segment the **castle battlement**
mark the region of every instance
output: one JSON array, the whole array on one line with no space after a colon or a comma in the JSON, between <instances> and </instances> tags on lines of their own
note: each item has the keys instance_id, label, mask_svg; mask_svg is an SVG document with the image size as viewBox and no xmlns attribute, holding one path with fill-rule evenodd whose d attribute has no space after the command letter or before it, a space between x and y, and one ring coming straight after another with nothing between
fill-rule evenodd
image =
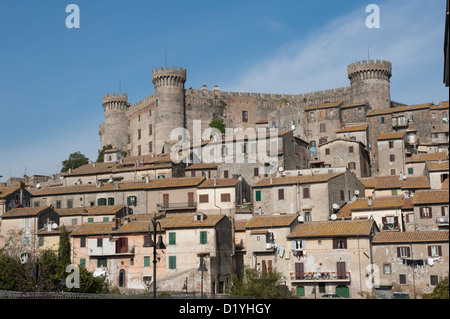
<instances>
[{"instance_id":1,"label":"castle battlement","mask_svg":"<svg viewBox=\"0 0 450 319\"><path fill-rule=\"evenodd\" d=\"M109 93L111 94L107 94L103 95L103 105L104 103L113 102L122 102L127 103L128 100L127 93Z\"/></svg>"},{"instance_id":2,"label":"castle battlement","mask_svg":"<svg viewBox=\"0 0 450 319\"><path fill-rule=\"evenodd\" d=\"M152 70L152 81L155 87L166 86L174 86L183 87L186 80L186 69L179 67L171 67L173 68L167 67L161 67Z\"/></svg>"},{"instance_id":3,"label":"castle battlement","mask_svg":"<svg viewBox=\"0 0 450 319\"><path fill-rule=\"evenodd\" d=\"M353 77L355 73L361 72L372 71L382 71L390 77L392 73L392 66L391 62L383 60L363 60L362 62L358 61L347 66L347 70L349 78Z\"/></svg>"}]
</instances>

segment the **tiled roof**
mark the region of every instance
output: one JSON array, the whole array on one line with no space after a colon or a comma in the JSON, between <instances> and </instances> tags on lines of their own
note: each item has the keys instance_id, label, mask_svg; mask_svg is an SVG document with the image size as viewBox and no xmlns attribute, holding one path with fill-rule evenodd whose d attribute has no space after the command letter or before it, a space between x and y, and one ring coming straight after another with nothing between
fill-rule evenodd
<instances>
[{"instance_id":1,"label":"tiled roof","mask_svg":"<svg viewBox=\"0 0 450 319\"><path fill-rule=\"evenodd\" d=\"M317 183L326 182L340 175L345 173L335 173L333 174L319 174L313 175L293 176L289 176L274 178L266 177L268 178L263 178L254 184L253 188L262 187L274 186L287 185L302 184Z\"/></svg>"},{"instance_id":2,"label":"tiled roof","mask_svg":"<svg viewBox=\"0 0 450 319\"><path fill-rule=\"evenodd\" d=\"M118 165L118 162L101 162L99 163L92 163L86 164L74 169L70 172L68 171L62 174L62 176L76 176L87 175L104 174L111 173L114 168Z\"/></svg>"},{"instance_id":3,"label":"tiled roof","mask_svg":"<svg viewBox=\"0 0 450 319\"><path fill-rule=\"evenodd\" d=\"M331 108L339 107L342 103L343 102L330 102L332 103L327 103L316 105L312 105L308 107L304 110L309 111L310 111L318 109Z\"/></svg>"},{"instance_id":4,"label":"tiled roof","mask_svg":"<svg viewBox=\"0 0 450 319\"><path fill-rule=\"evenodd\" d=\"M209 227L209 228L213 227L221 220L227 216L223 214L207 214L209 215L203 214L207 217L204 220L198 221L194 219L195 214L184 214L182 215L178 215L161 220L161 224L163 229L186 228L198 228Z\"/></svg>"},{"instance_id":5,"label":"tiled roof","mask_svg":"<svg viewBox=\"0 0 450 319\"><path fill-rule=\"evenodd\" d=\"M416 189L429 188L431 187L426 177L408 177L405 179L400 181L400 176L377 176L379 177L361 178L359 179L361 183L365 186L366 189L379 189L377 190L386 189Z\"/></svg>"},{"instance_id":6,"label":"tiled roof","mask_svg":"<svg viewBox=\"0 0 450 319\"><path fill-rule=\"evenodd\" d=\"M378 140L384 140L399 139L403 139L406 133L407 132L390 132L388 133L383 133L379 135Z\"/></svg>"},{"instance_id":7,"label":"tiled roof","mask_svg":"<svg viewBox=\"0 0 450 319\"><path fill-rule=\"evenodd\" d=\"M245 231L245 227L246 223L250 220L235 220L235 231Z\"/></svg>"},{"instance_id":8,"label":"tiled roof","mask_svg":"<svg viewBox=\"0 0 450 319\"><path fill-rule=\"evenodd\" d=\"M404 207L403 205L402 210L412 210L413 208L412 202L412 198L410 197L406 197L403 199Z\"/></svg>"},{"instance_id":9,"label":"tiled roof","mask_svg":"<svg viewBox=\"0 0 450 319\"><path fill-rule=\"evenodd\" d=\"M62 217L66 216L81 215L112 215L125 208L125 206L89 206L85 207L65 208L56 208L55 211Z\"/></svg>"},{"instance_id":10,"label":"tiled roof","mask_svg":"<svg viewBox=\"0 0 450 319\"><path fill-rule=\"evenodd\" d=\"M449 178L447 177L441 185L441 189L449 189Z\"/></svg>"},{"instance_id":11,"label":"tiled roof","mask_svg":"<svg viewBox=\"0 0 450 319\"><path fill-rule=\"evenodd\" d=\"M428 171L448 171L449 169L449 161L442 161L440 162L427 162L426 166L427 164Z\"/></svg>"},{"instance_id":12,"label":"tiled roof","mask_svg":"<svg viewBox=\"0 0 450 319\"><path fill-rule=\"evenodd\" d=\"M298 214L287 214L283 215L279 215L257 216L253 216L245 225L245 229L262 228L281 227L285 226L289 226L298 218Z\"/></svg>"},{"instance_id":13,"label":"tiled roof","mask_svg":"<svg viewBox=\"0 0 450 319\"><path fill-rule=\"evenodd\" d=\"M337 131L335 132L338 133L353 132L360 131L364 131L368 128L368 124L364 124L360 125L350 126L344 127L344 128Z\"/></svg>"},{"instance_id":14,"label":"tiled roof","mask_svg":"<svg viewBox=\"0 0 450 319\"><path fill-rule=\"evenodd\" d=\"M211 179L206 179L203 183L198 186L199 189L204 188L211 188L230 187L235 187L235 186L239 181L238 179L224 178L209 178Z\"/></svg>"},{"instance_id":15,"label":"tiled roof","mask_svg":"<svg viewBox=\"0 0 450 319\"><path fill-rule=\"evenodd\" d=\"M344 108L348 108L360 106L366 106L364 105L368 104L368 102L357 102L359 103L346 104L341 107Z\"/></svg>"},{"instance_id":16,"label":"tiled roof","mask_svg":"<svg viewBox=\"0 0 450 319\"><path fill-rule=\"evenodd\" d=\"M434 104L432 103L427 103L423 104L419 104L415 105L403 106L392 108L377 110L373 110L367 113L366 116L373 116L386 114L390 114L399 112L416 110L423 109L428 109Z\"/></svg>"},{"instance_id":17,"label":"tiled roof","mask_svg":"<svg viewBox=\"0 0 450 319\"><path fill-rule=\"evenodd\" d=\"M442 105L434 105L429 108L431 109L444 109L449 108L449 101L444 101L440 104Z\"/></svg>"},{"instance_id":18,"label":"tiled roof","mask_svg":"<svg viewBox=\"0 0 450 319\"><path fill-rule=\"evenodd\" d=\"M432 161L445 160L446 156L445 152L440 152L436 153L424 153L414 154L409 158L408 158L404 161L407 163L421 162Z\"/></svg>"},{"instance_id":19,"label":"tiled roof","mask_svg":"<svg viewBox=\"0 0 450 319\"><path fill-rule=\"evenodd\" d=\"M378 232L374 237L372 241L373 244L392 243L402 243L425 242L449 242L449 231L412 231L410 232Z\"/></svg>"},{"instance_id":20,"label":"tiled roof","mask_svg":"<svg viewBox=\"0 0 450 319\"><path fill-rule=\"evenodd\" d=\"M354 143L364 145L361 141L355 140L353 140L349 138L338 137L334 139L320 144L318 146L320 147L329 144L341 141L346 142Z\"/></svg>"},{"instance_id":21,"label":"tiled roof","mask_svg":"<svg viewBox=\"0 0 450 319\"><path fill-rule=\"evenodd\" d=\"M427 178L423 176L419 177L408 177L404 180L402 182L402 189L414 189L427 188L431 188L431 187Z\"/></svg>"},{"instance_id":22,"label":"tiled roof","mask_svg":"<svg viewBox=\"0 0 450 319\"><path fill-rule=\"evenodd\" d=\"M315 238L322 237L347 236L370 236L374 222L371 218L367 220L343 220L327 221L307 222L299 224L296 227L286 238L302 238L311 237Z\"/></svg>"},{"instance_id":23,"label":"tiled roof","mask_svg":"<svg viewBox=\"0 0 450 319\"><path fill-rule=\"evenodd\" d=\"M217 167L221 164L219 163L195 163L197 164L193 164L185 168L185 170L194 170L211 169L217 169Z\"/></svg>"},{"instance_id":24,"label":"tiled roof","mask_svg":"<svg viewBox=\"0 0 450 319\"><path fill-rule=\"evenodd\" d=\"M178 178L156 179L152 180L148 183L144 182L131 182L109 183L104 183L99 187L96 185L75 185L71 186L49 187L29 190L33 196L46 196L64 194L92 193L131 190L144 190L159 189L185 187L196 187L206 178L202 177L192 177L190 178Z\"/></svg>"},{"instance_id":25,"label":"tiled roof","mask_svg":"<svg viewBox=\"0 0 450 319\"><path fill-rule=\"evenodd\" d=\"M448 203L449 201L449 192L446 190L420 190L415 192L412 203L413 205L424 204L431 204Z\"/></svg>"},{"instance_id":26,"label":"tiled roof","mask_svg":"<svg viewBox=\"0 0 450 319\"><path fill-rule=\"evenodd\" d=\"M0 199L5 198L9 195L11 194L20 188L19 186L10 186L6 187L0 187Z\"/></svg>"},{"instance_id":27,"label":"tiled roof","mask_svg":"<svg viewBox=\"0 0 450 319\"><path fill-rule=\"evenodd\" d=\"M1 216L2 219L8 218L29 217L35 216L39 214L41 212L50 208L51 207L27 207L25 208L14 208L8 211L2 215Z\"/></svg>"},{"instance_id":28,"label":"tiled roof","mask_svg":"<svg viewBox=\"0 0 450 319\"><path fill-rule=\"evenodd\" d=\"M73 230L71 234L72 236L89 235L107 235L111 233L113 228L115 227L115 222L92 222L90 223L86 223Z\"/></svg>"},{"instance_id":29,"label":"tiled roof","mask_svg":"<svg viewBox=\"0 0 450 319\"><path fill-rule=\"evenodd\" d=\"M352 203L345 203L339 210L337 213L338 218L340 219L344 218L345 219L351 219L351 210L349 208L351 204Z\"/></svg>"},{"instance_id":30,"label":"tiled roof","mask_svg":"<svg viewBox=\"0 0 450 319\"><path fill-rule=\"evenodd\" d=\"M359 198L354 201L348 208L352 211L362 210L377 209L396 208L400 209L403 205L403 196L389 196L377 197L372 201L372 205L370 207L368 198Z\"/></svg>"}]
</instances>

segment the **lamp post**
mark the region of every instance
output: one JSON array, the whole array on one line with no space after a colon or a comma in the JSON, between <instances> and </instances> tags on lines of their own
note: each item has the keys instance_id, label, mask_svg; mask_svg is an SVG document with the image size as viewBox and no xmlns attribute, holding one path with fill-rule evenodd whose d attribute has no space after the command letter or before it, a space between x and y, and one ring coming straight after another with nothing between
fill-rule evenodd
<instances>
[{"instance_id":1,"label":"lamp post","mask_svg":"<svg viewBox=\"0 0 450 319\"><path fill-rule=\"evenodd\" d=\"M207 269L204 260L204 255L200 255L200 264L198 270L199 271L201 271L201 299L203 299L203 272L208 270Z\"/></svg>"},{"instance_id":2,"label":"lamp post","mask_svg":"<svg viewBox=\"0 0 450 319\"><path fill-rule=\"evenodd\" d=\"M162 236L160 234L158 237L158 241L156 241L157 226L159 225L160 231L161 232L162 231L161 226L161 224L156 220L156 216L154 215L152 219L149 221L147 237L145 241L143 246L146 247L153 247L153 298L156 299L156 265L157 261L156 256L156 249L165 249L166 247L162 240ZM153 241L152 238L152 234L150 230L150 225L153 225Z\"/></svg>"},{"instance_id":3,"label":"lamp post","mask_svg":"<svg viewBox=\"0 0 450 319\"><path fill-rule=\"evenodd\" d=\"M183 289L185 290L185 294L187 297L187 285L188 277L186 277L184 284L182 288Z\"/></svg>"}]
</instances>

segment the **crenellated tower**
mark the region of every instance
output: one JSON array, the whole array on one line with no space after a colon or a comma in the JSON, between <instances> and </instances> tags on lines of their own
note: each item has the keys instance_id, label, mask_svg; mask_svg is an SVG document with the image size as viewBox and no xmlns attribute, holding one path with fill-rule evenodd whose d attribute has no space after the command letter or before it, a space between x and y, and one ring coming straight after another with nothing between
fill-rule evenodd
<instances>
[{"instance_id":1,"label":"crenellated tower","mask_svg":"<svg viewBox=\"0 0 450 319\"><path fill-rule=\"evenodd\" d=\"M352 103L368 101L373 110L391 108L390 91L390 79L392 75L392 69L391 62L383 60L363 60L361 63L360 61L348 65L347 70L351 86Z\"/></svg>"},{"instance_id":2,"label":"crenellated tower","mask_svg":"<svg viewBox=\"0 0 450 319\"><path fill-rule=\"evenodd\" d=\"M186 69L174 67L171 68L167 67L163 68L161 67L152 71L152 81L154 85L155 93L155 133L158 137L155 141L155 153L166 152L170 150L163 150L165 142L170 141L170 135L173 129L186 127L185 118L185 93L184 84L186 80Z\"/></svg>"},{"instance_id":3,"label":"crenellated tower","mask_svg":"<svg viewBox=\"0 0 450 319\"><path fill-rule=\"evenodd\" d=\"M105 121L99 126L99 133L101 137L101 147L110 144L115 148L126 150L128 141L127 138L127 129L128 123L126 115L126 111L129 105L128 106L127 94L115 93L104 95L102 105L104 109Z\"/></svg>"}]
</instances>

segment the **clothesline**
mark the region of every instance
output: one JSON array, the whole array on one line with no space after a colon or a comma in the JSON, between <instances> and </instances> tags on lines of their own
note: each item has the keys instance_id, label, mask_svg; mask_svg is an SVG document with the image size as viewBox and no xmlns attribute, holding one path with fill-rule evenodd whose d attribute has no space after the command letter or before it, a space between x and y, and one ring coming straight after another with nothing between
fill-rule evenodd
<instances>
[{"instance_id":1,"label":"clothesline","mask_svg":"<svg viewBox=\"0 0 450 319\"><path fill-rule=\"evenodd\" d=\"M440 259L440 257L435 257L437 258L420 259L416 260L412 259L402 259L402 263L407 265L408 266L412 266L415 268L418 266L424 267L422 266L428 265L433 266L435 261L439 261Z\"/></svg>"}]
</instances>

